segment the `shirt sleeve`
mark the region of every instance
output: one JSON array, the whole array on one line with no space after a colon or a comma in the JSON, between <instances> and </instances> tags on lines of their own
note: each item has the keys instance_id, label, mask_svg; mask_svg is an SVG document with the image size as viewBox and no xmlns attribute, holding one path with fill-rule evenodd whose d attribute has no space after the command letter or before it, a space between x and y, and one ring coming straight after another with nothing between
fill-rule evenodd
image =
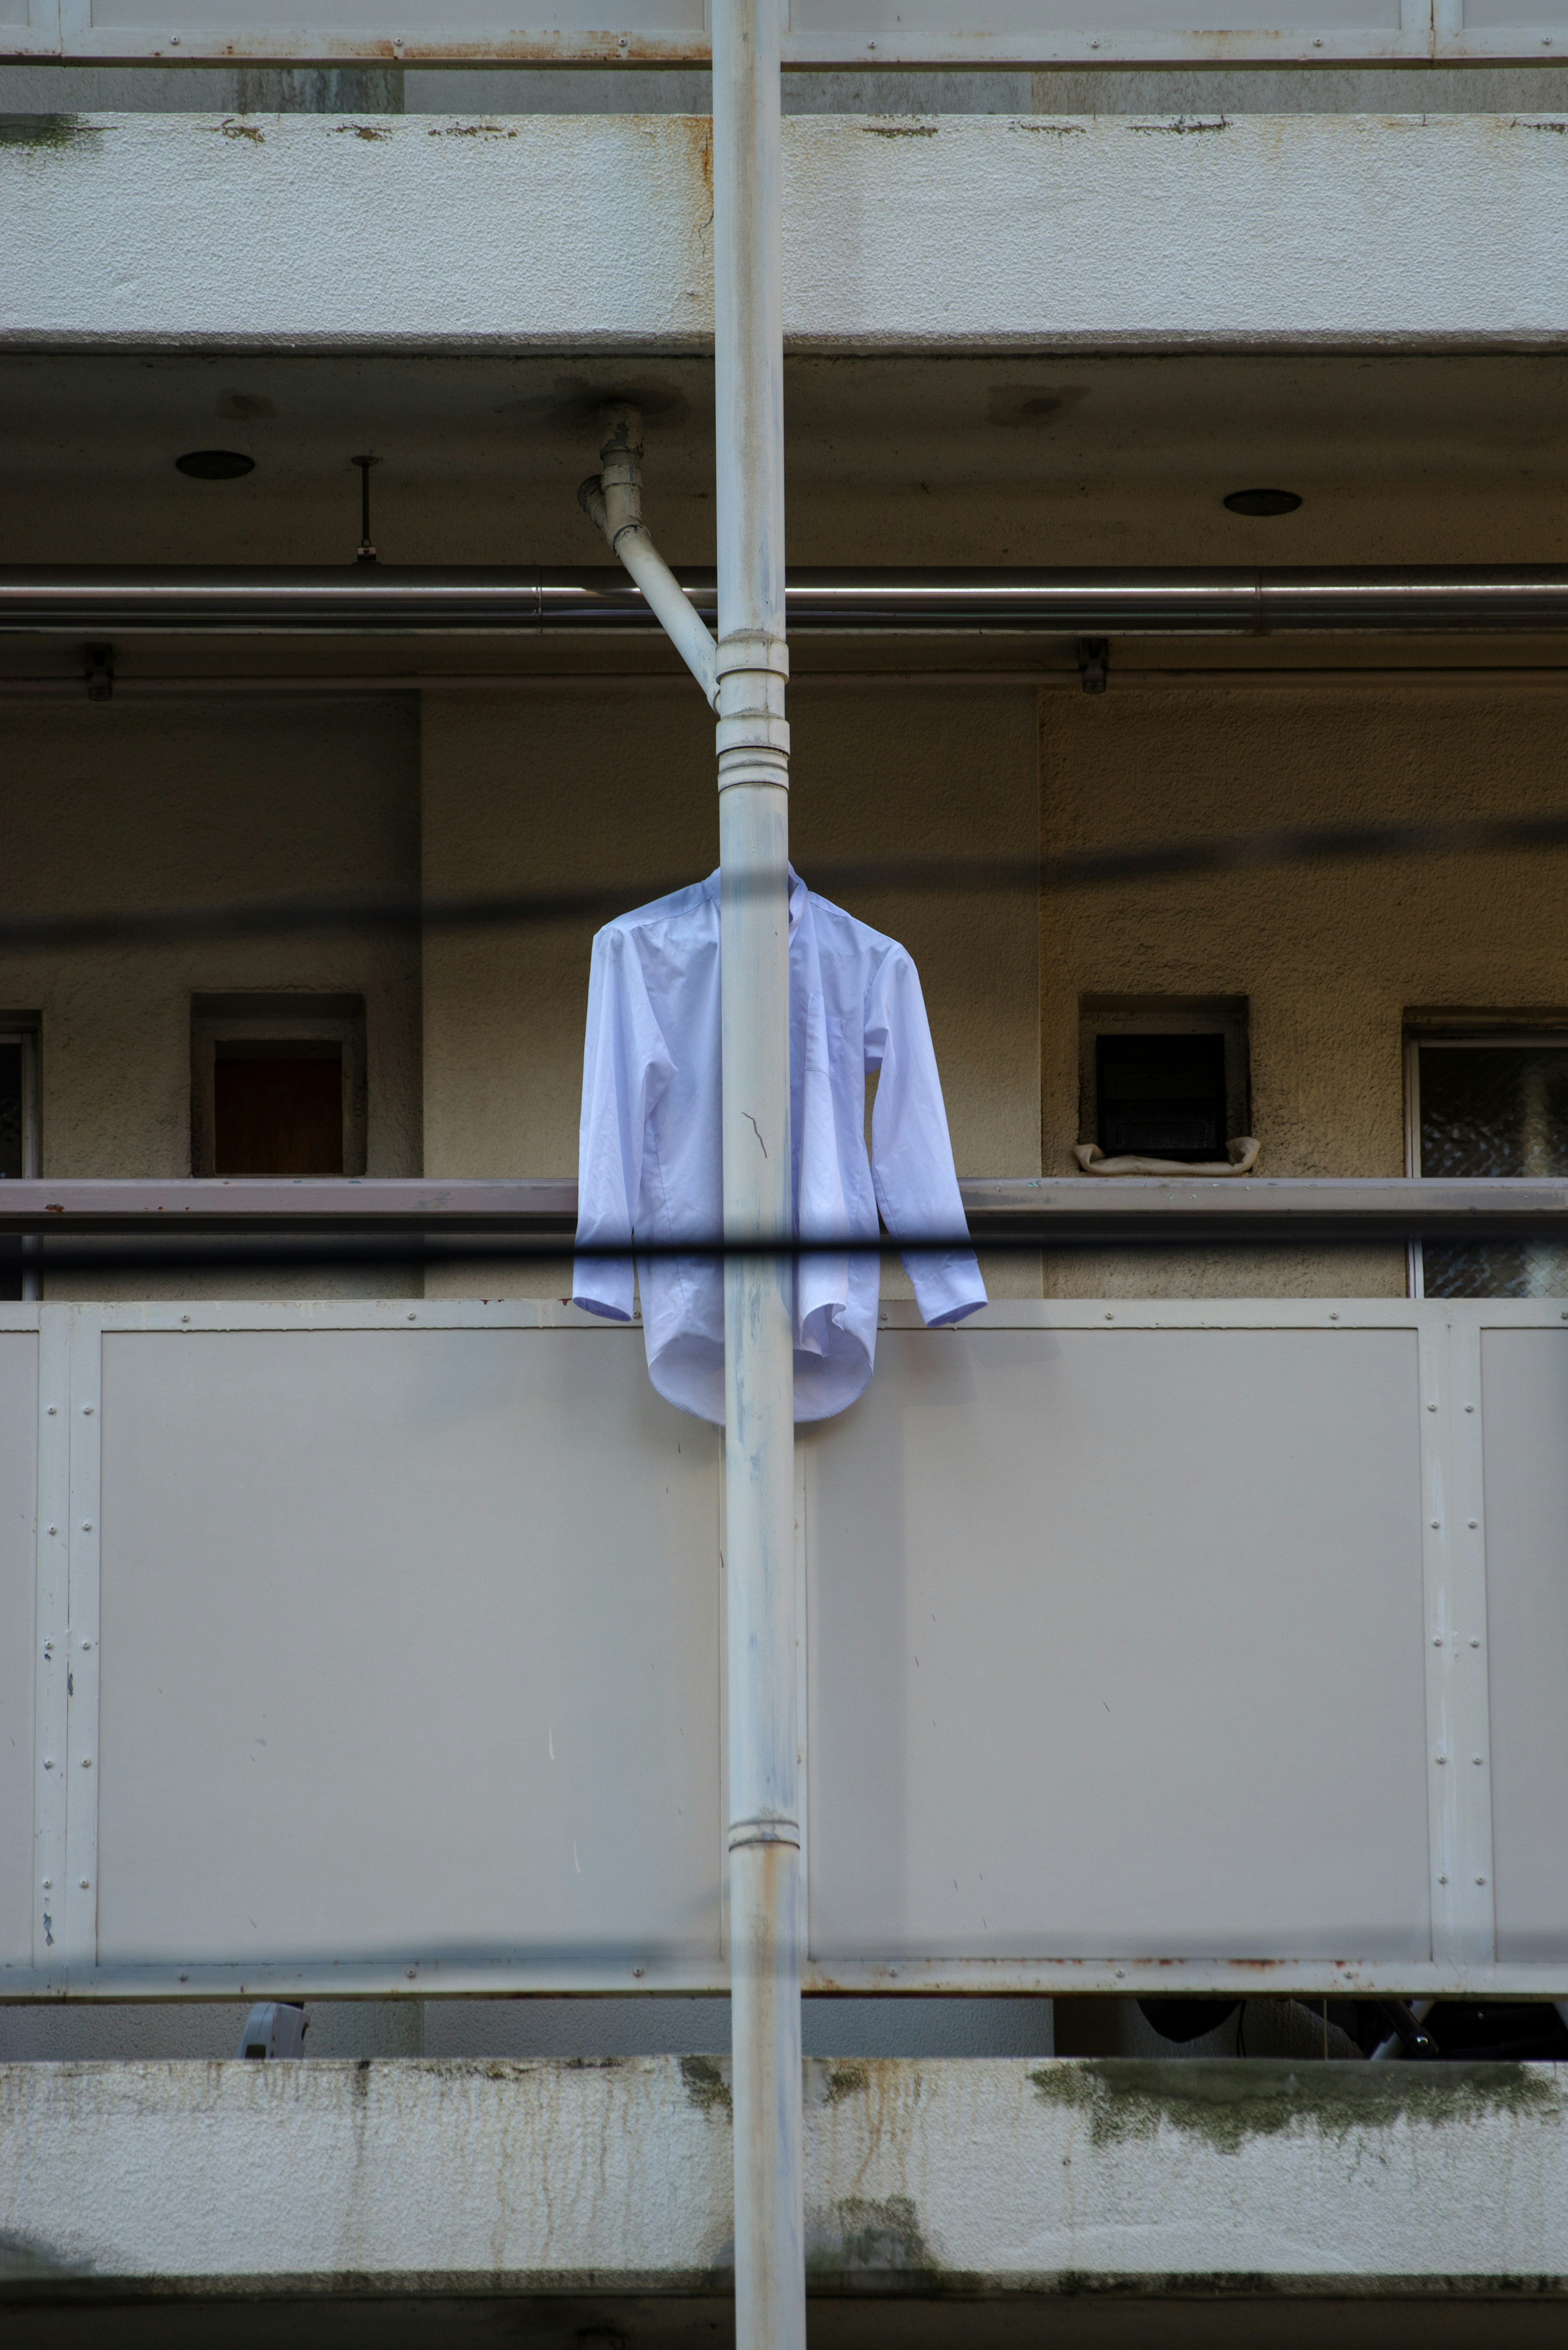
<instances>
[{"instance_id":1,"label":"shirt sleeve","mask_svg":"<svg viewBox=\"0 0 1568 2350\"><path fill-rule=\"evenodd\" d=\"M612 926L595 938L591 959L579 1140L577 1243L603 1247L626 1243L628 1254L578 1256L574 1265L572 1303L609 1318L630 1320L634 1295L634 1272L629 1245L637 1230L645 1131L649 1116L673 1066L652 1009L634 942Z\"/></svg>"},{"instance_id":2,"label":"shirt sleeve","mask_svg":"<svg viewBox=\"0 0 1568 2350\"><path fill-rule=\"evenodd\" d=\"M870 1135L872 1171L880 1215L894 1239L967 1235L934 1050L916 968L904 948L893 947L878 966L868 991L865 1033L867 1068L880 1070ZM902 1258L927 1326L960 1320L988 1302L973 1248L961 1244L941 1250L912 1250Z\"/></svg>"}]
</instances>

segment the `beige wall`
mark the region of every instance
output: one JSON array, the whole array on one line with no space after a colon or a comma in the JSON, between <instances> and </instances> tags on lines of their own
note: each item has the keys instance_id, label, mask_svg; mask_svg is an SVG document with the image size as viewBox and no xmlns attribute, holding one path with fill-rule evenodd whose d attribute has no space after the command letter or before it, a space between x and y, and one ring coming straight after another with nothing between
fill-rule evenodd
<instances>
[{"instance_id":1,"label":"beige wall","mask_svg":"<svg viewBox=\"0 0 1568 2350\"><path fill-rule=\"evenodd\" d=\"M717 839L710 718L683 680L639 680L425 697L422 725L412 698L254 698L5 705L0 810L6 906L48 910L424 886L431 894L608 885L618 904L711 868ZM1049 896L1036 919L1027 896L846 892L854 911L908 943L924 980L961 1171L1069 1174L1078 1128L1077 1018L1083 996L1244 996L1250 1004L1253 1119L1267 1174L1396 1174L1403 1170L1402 1029L1410 1010L1568 1011L1563 863L1545 853L1293 868ZM795 856L809 880L842 858L1008 857L1275 825L1557 807L1565 692L1493 686L1143 686L1122 677L1106 693L799 679L794 691ZM369 935L245 941L0 960L0 1009L43 1013L45 1167L51 1174L179 1175L189 1168L189 1004L192 991L362 992L369 1010L370 1172L469 1175L573 1171L591 919L535 928L431 935L424 947ZM1403 1259L1384 1253L1057 1259L1045 1279L1057 1295L1391 1292L1403 1287ZM446 1275L431 1288L559 1290L559 1264L527 1274ZM1036 1267L1023 1261L991 1268L999 1293L1035 1287Z\"/></svg>"},{"instance_id":2,"label":"beige wall","mask_svg":"<svg viewBox=\"0 0 1568 2350\"><path fill-rule=\"evenodd\" d=\"M513 696L430 696L425 714L424 879L430 895L625 884L617 904L634 905L659 885L701 878L718 861L711 721L696 693L680 679L664 685L540 688ZM1027 688L979 691L800 682L793 690L792 830L796 865L811 881L815 864L876 858L1033 857L1037 821L1034 694ZM444 1175L574 1173L592 920L428 939L425 951L426 1171ZM921 972L945 1087L956 1156L962 1173L1035 1173L1039 1145L1037 936L1029 899L855 892L850 910L908 944ZM995 1269L994 1285L1039 1284L1016 1265ZM563 1279L558 1266L530 1284L546 1295Z\"/></svg>"},{"instance_id":3,"label":"beige wall","mask_svg":"<svg viewBox=\"0 0 1568 2350\"><path fill-rule=\"evenodd\" d=\"M1391 1176L1404 1173L1402 1038L1407 1011L1468 1008L1568 1011L1568 937L1561 858L1506 854L1292 867L1051 896L1042 906L1044 1172L1071 1173L1078 1123L1077 1021L1082 995L1244 995L1251 1003L1252 1129L1264 1144L1260 1173L1301 1176ZM1438 686L1150 688L1114 684L1105 696L1042 695L1042 842L1046 853L1270 827L1561 809L1568 691ZM1369 1253L1292 1261L1277 1255L1136 1262L1059 1261L1047 1278L1055 1294L1374 1294L1403 1290L1403 1258Z\"/></svg>"},{"instance_id":4,"label":"beige wall","mask_svg":"<svg viewBox=\"0 0 1568 2350\"><path fill-rule=\"evenodd\" d=\"M298 893L418 889L419 723L413 698L304 700L270 695L89 704L12 702L0 708L0 895L8 910L52 912L207 903ZM42 1014L43 1165L47 1175L173 1177L190 1173L190 1001L193 993L286 990L363 994L367 1015L369 1173L419 1173L421 1067L418 940L401 936L305 936L0 957L0 1009ZM207 1295L233 1292L233 1276L180 1284Z\"/></svg>"}]
</instances>

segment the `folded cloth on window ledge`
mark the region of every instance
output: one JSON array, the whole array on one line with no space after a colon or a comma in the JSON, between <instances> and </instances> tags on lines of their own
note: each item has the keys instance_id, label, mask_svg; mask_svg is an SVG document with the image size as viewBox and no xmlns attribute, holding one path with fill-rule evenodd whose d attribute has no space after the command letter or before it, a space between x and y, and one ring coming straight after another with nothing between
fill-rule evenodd
<instances>
[{"instance_id":1,"label":"folded cloth on window ledge","mask_svg":"<svg viewBox=\"0 0 1568 2350\"><path fill-rule=\"evenodd\" d=\"M791 1088L794 1229L800 1237L833 1243L786 1266L794 1315L794 1418L811 1421L841 1412L863 1392L873 1372L879 1288L878 1212L893 1240L967 1234L929 1030L915 966L905 949L808 890L791 869L789 896ZM630 1318L637 1239L679 1243L722 1231L720 876L619 917L595 938L590 972L579 1152L578 1243L626 1244L627 1254L576 1261L572 1302L614 1320ZM637 1259L649 1378L678 1408L723 1424L723 1261L696 1253ZM964 1245L910 1253L903 1260L927 1326L959 1321L988 1301L973 1250ZM878 1072L868 1163L865 1141L865 1083Z\"/></svg>"},{"instance_id":2,"label":"folded cloth on window ledge","mask_svg":"<svg viewBox=\"0 0 1568 2350\"><path fill-rule=\"evenodd\" d=\"M1248 1175L1253 1170L1262 1149L1258 1139L1245 1137L1230 1139L1226 1145L1228 1160L1194 1163L1127 1154L1106 1159L1096 1144L1075 1144L1074 1152L1084 1172L1105 1177L1134 1176L1226 1177Z\"/></svg>"}]
</instances>

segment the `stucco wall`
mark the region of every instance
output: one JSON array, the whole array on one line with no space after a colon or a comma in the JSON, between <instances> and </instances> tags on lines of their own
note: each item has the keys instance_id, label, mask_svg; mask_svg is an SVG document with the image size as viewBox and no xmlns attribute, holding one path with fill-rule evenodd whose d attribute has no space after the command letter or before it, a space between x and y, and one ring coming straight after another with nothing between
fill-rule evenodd
<instances>
[{"instance_id":1,"label":"stucco wall","mask_svg":"<svg viewBox=\"0 0 1568 2350\"><path fill-rule=\"evenodd\" d=\"M1135 2279L1226 2292L1385 2292L1397 2281L1480 2284L1554 2299L1568 2264L1563 2085L1559 2066L1109 2064L1021 2060L806 2064L805 2197L809 2271L817 2289L1083 2293ZM198 2064L0 2067L0 2225L14 2273L36 2293L86 2270L100 2293L117 2279L243 2280L255 2292L503 2287L518 2293L726 2291L730 2283L732 2139L727 2066L698 2056L598 2063Z\"/></svg>"},{"instance_id":2,"label":"stucco wall","mask_svg":"<svg viewBox=\"0 0 1568 2350\"><path fill-rule=\"evenodd\" d=\"M303 892L417 888L419 826L418 712L412 699L225 698L158 703L7 703L0 716L0 823L6 909L53 912L213 903ZM177 1176L190 1173L192 993L289 991L363 994L368 1024L369 1172L420 1172L419 946L416 939L346 933L0 957L0 1007L42 1014L43 1170L55 1176ZM199 1294L234 1294L233 1275L181 1282ZM62 1277L51 1294L74 1294Z\"/></svg>"},{"instance_id":3,"label":"stucco wall","mask_svg":"<svg viewBox=\"0 0 1568 2350\"><path fill-rule=\"evenodd\" d=\"M1568 155L1528 117L1415 112L1210 116L1200 137L1184 118L946 116L912 122L826 115L792 117L784 136L784 334L791 346L843 351L1240 345L1561 344ZM327 116L78 116L5 145L0 176L9 234L0 251L0 343L23 348L155 344L523 350L706 348L711 333L710 121L704 116L381 116L369 125Z\"/></svg>"},{"instance_id":4,"label":"stucco wall","mask_svg":"<svg viewBox=\"0 0 1568 2350\"><path fill-rule=\"evenodd\" d=\"M1405 1172L1402 1041L1406 1014L1459 1009L1568 1013L1568 940L1562 915L1563 865L1552 854L1510 854L1292 866L1050 896L1042 906L1044 1172L1071 1173L1078 1124L1078 1018L1082 996L1245 996L1250 1002L1252 1129L1264 1144L1261 1172L1291 1176L1395 1176ZM1262 828L1560 808L1567 692L1434 685L1224 689L1195 684L1159 690L1114 686L1104 697L1042 696L1042 842L1046 852ZM1399 1252L1127 1259L1062 1259L1047 1274L1054 1295L1400 1295L1406 1275Z\"/></svg>"}]
</instances>

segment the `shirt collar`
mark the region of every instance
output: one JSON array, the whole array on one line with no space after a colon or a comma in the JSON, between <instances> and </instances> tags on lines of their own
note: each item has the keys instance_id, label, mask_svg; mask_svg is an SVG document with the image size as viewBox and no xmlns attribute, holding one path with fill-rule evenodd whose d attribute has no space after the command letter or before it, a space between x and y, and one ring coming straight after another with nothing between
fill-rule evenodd
<instances>
[{"instance_id":1,"label":"shirt collar","mask_svg":"<svg viewBox=\"0 0 1568 2350\"><path fill-rule=\"evenodd\" d=\"M805 910L808 894L807 888L791 863L788 869L790 886L789 899L789 928L792 940L798 929ZM707 879L702 886L706 896L716 904L721 900L721 871L716 868Z\"/></svg>"}]
</instances>

